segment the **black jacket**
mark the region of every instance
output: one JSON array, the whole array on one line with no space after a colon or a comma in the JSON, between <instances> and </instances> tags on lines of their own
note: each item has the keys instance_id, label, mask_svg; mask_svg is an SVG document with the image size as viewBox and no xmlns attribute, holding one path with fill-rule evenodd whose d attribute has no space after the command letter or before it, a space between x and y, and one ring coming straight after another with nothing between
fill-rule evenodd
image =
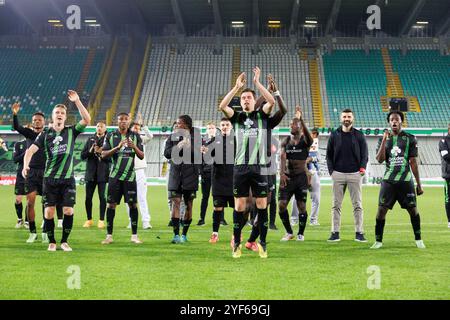
<instances>
[{"instance_id":1,"label":"black jacket","mask_svg":"<svg viewBox=\"0 0 450 320\"><path fill-rule=\"evenodd\" d=\"M447 135L447 136L440 140L439 145L439 150L441 157L442 173L442 177L445 179L450 179L450 134Z\"/></svg>"},{"instance_id":2,"label":"black jacket","mask_svg":"<svg viewBox=\"0 0 450 320\"><path fill-rule=\"evenodd\" d=\"M364 134L360 131L354 128L353 127L351 131L352 135L352 147L353 155L358 163L360 168L366 169L368 161L368 148L366 140ZM340 153L342 142L342 127L340 127L331 134L328 141L326 156L327 164L330 176L334 170L334 165L336 162L338 157L343 156L349 156L347 155L343 155Z\"/></svg>"},{"instance_id":3,"label":"black jacket","mask_svg":"<svg viewBox=\"0 0 450 320\"><path fill-rule=\"evenodd\" d=\"M90 152L92 146L95 144L100 147L102 146L106 135L99 139L95 133L93 136L89 137L81 153L81 160L87 160L85 178L86 181L104 182L108 181L110 167L109 167L111 159L103 159L94 153L94 151Z\"/></svg>"},{"instance_id":4,"label":"black jacket","mask_svg":"<svg viewBox=\"0 0 450 320\"><path fill-rule=\"evenodd\" d=\"M198 179L200 172L202 162L201 145L201 136L199 128L193 128L189 136L190 144L190 149L175 149L175 154L177 155L177 159L172 159L172 152L173 148L177 148L177 144L185 138L177 133L172 133L165 142L164 157L169 160L170 167L168 181L168 189L169 191L186 190L198 190ZM186 150L191 154L188 156L189 162L184 164L184 159L183 152Z\"/></svg>"}]
</instances>

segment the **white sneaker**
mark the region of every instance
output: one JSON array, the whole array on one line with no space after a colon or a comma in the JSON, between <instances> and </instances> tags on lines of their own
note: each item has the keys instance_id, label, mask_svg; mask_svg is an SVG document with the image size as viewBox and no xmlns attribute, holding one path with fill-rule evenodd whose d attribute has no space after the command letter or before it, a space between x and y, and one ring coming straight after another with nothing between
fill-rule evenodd
<instances>
[{"instance_id":1,"label":"white sneaker","mask_svg":"<svg viewBox=\"0 0 450 320\"><path fill-rule=\"evenodd\" d=\"M49 239L47 233L42 233L41 235L42 239L42 243L49 243Z\"/></svg>"},{"instance_id":2,"label":"white sneaker","mask_svg":"<svg viewBox=\"0 0 450 320\"><path fill-rule=\"evenodd\" d=\"M296 240L297 241L304 241L305 240L304 235L298 234Z\"/></svg>"},{"instance_id":3,"label":"white sneaker","mask_svg":"<svg viewBox=\"0 0 450 320\"><path fill-rule=\"evenodd\" d=\"M126 228L129 229L131 229L131 223L130 221Z\"/></svg>"},{"instance_id":4,"label":"white sneaker","mask_svg":"<svg viewBox=\"0 0 450 320\"><path fill-rule=\"evenodd\" d=\"M22 219L18 220L15 226L16 229L19 229L23 227L24 223Z\"/></svg>"},{"instance_id":5,"label":"white sneaker","mask_svg":"<svg viewBox=\"0 0 450 320\"><path fill-rule=\"evenodd\" d=\"M63 219L58 219L57 229L58 228L62 228L63 226Z\"/></svg>"},{"instance_id":6,"label":"white sneaker","mask_svg":"<svg viewBox=\"0 0 450 320\"><path fill-rule=\"evenodd\" d=\"M448 224L448 228L450 228L450 221Z\"/></svg>"},{"instance_id":7,"label":"white sneaker","mask_svg":"<svg viewBox=\"0 0 450 320\"><path fill-rule=\"evenodd\" d=\"M423 240L417 240L415 241L417 248L421 249L425 249L426 247L424 244Z\"/></svg>"},{"instance_id":8,"label":"white sneaker","mask_svg":"<svg viewBox=\"0 0 450 320\"><path fill-rule=\"evenodd\" d=\"M27 243L33 243L35 242L37 238L37 234L35 233L30 233L29 237L26 242Z\"/></svg>"},{"instance_id":9,"label":"white sneaker","mask_svg":"<svg viewBox=\"0 0 450 320\"><path fill-rule=\"evenodd\" d=\"M47 250L50 251L55 252L57 247L56 248L56 244L54 243L50 243Z\"/></svg>"},{"instance_id":10,"label":"white sneaker","mask_svg":"<svg viewBox=\"0 0 450 320\"><path fill-rule=\"evenodd\" d=\"M286 233L280 241L286 242L284 241L294 240L295 238L296 237L292 234L288 233Z\"/></svg>"},{"instance_id":11,"label":"white sneaker","mask_svg":"<svg viewBox=\"0 0 450 320\"><path fill-rule=\"evenodd\" d=\"M65 242L63 244L62 242L60 246L63 251L67 252L71 252L72 250L72 248L67 244L69 243Z\"/></svg>"},{"instance_id":12,"label":"white sneaker","mask_svg":"<svg viewBox=\"0 0 450 320\"><path fill-rule=\"evenodd\" d=\"M131 238L131 242L135 243L136 244L142 244L143 242L139 239L137 235L132 235Z\"/></svg>"},{"instance_id":13,"label":"white sneaker","mask_svg":"<svg viewBox=\"0 0 450 320\"><path fill-rule=\"evenodd\" d=\"M383 243L381 242L376 241L370 248L373 249L378 249L382 247Z\"/></svg>"},{"instance_id":14,"label":"white sneaker","mask_svg":"<svg viewBox=\"0 0 450 320\"><path fill-rule=\"evenodd\" d=\"M144 223L143 221L143 228L144 230L151 229L152 229L152 227L150 223L150 222L145 221Z\"/></svg>"},{"instance_id":15,"label":"white sneaker","mask_svg":"<svg viewBox=\"0 0 450 320\"><path fill-rule=\"evenodd\" d=\"M311 221L310 224L310 226L318 226L321 224L319 222L315 221Z\"/></svg>"},{"instance_id":16,"label":"white sneaker","mask_svg":"<svg viewBox=\"0 0 450 320\"><path fill-rule=\"evenodd\" d=\"M296 226L298 223L298 219L292 219L291 217L290 222L291 226Z\"/></svg>"},{"instance_id":17,"label":"white sneaker","mask_svg":"<svg viewBox=\"0 0 450 320\"><path fill-rule=\"evenodd\" d=\"M44 226L45 221L42 221L41 226L41 230Z\"/></svg>"},{"instance_id":18,"label":"white sneaker","mask_svg":"<svg viewBox=\"0 0 450 320\"><path fill-rule=\"evenodd\" d=\"M29 230L29 222L27 221L25 221L23 225L24 228L28 230Z\"/></svg>"},{"instance_id":19,"label":"white sneaker","mask_svg":"<svg viewBox=\"0 0 450 320\"><path fill-rule=\"evenodd\" d=\"M105 240L104 240L100 243L105 244L111 244L113 241L112 235L107 235Z\"/></svg>"}]
</instances>

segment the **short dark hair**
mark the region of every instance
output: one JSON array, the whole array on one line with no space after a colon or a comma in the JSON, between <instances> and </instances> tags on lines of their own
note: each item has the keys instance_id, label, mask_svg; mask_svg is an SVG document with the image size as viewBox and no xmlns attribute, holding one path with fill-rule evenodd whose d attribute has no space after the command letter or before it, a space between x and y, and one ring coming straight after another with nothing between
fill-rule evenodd
<instances>
[{"instance_id":1,"label":"short dark hair","mask_svg":"<svg viewBox=\"0 0 450 320\"><path fill-rule=\"evenodd\" d=\"M256 98L256 93L253 89L249 88L245 88L241 93L240 97L241 95L242 97L242 94L247 92L251 92L255 100Z\"/></svg>"},{"instance_id":2,"label":"short dark hair","mask_svg":"<svg viewBox=\"0 0 450 320\"><path fill-rule=\"evenodd\" d=\"M341 113L353 113L352 109L348 108L346 108L342 110Z\"/></svg>"},{"instance_id":3,"label":"short dark hair","mask_svg":"<svg viewBox=\"0 0 450 320\"><path fill-rule=\"evenodd\" d=\"M403 112L396 110L392 111L390 111L387 116L387 121L389 124L390 118L390 116L393 114L398 114L400 117L403 124L404 120L404 116Z\"/></svg>"},{"instance_id":4,"label":"short dark hair","mask_svg":"<svg viewBox=\"0 0 450 320\"><path fill-rule=\"evenodd\" d=\"M193 126L193 122L191 117L188 115L182 115L177 118L181 120L188 126L189 130L191 130Z\"/></svg>"},{"instance_id":5,"label":"short dark hair","mask_svg":"<svg viewBox=\"0 0 450 320\"><path fill-rule=\"evenodd\" d=\"M102 120L99 121L98 120L96 125L100 124L100 123L105 125L106 127L106 122Z\"/></svg>"},{"instance_id":6,"label":"short dark hair","mask_svg":"<svg viewBox=\"0 0 450 320\"><path fill-rule=\"evenodd\" d=\"M45 120L45 115L41 112L35 112L32 116L32 117L37 116L42 116Z\"/></svg>"},{"instance_id":7,"label":"short dark hair","mask_svg":"<svg viewBox=\"0 0 450 320\"><path fill-rule=\"evenodd\" d=\"M222 117L220 121L222 122L223 121L231 122L229 118L225 117Z\"/></svg>"},{"instance_id":8,"label":"short dark hair","mask_svg":"<svg viewBox=\"0 0 450 320\"><path fill-rule=\"evenodd\" d=\"M121 112L117 114L117 118L123 115L130 117L128 116L130 116L129 113L123 112Z\"/></svg>"}]
</instances>

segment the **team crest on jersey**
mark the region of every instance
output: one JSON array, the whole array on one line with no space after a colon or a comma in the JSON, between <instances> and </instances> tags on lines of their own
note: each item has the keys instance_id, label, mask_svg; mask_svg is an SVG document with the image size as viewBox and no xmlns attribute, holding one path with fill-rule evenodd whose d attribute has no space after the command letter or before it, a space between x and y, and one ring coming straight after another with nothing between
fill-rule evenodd
<instances>
[{"instance_id":1,"label":"team crest on jersey","mask_svg":"<svg viewBox=\"0 0 450 320\"><path fill-rule=\"evenodd\" d=\"M252 126L254 122L249 118L247 118L244 123L245 126L248 127Z\"/></svg>"},{"instance_id":2,"label":"team crest on jersey","mask_svg":"<svg viewBox=\"0 0 450 320\"><path fill-rule=\"evenodd\" d=\"M391 151L391 154L395 157L396 157L401 153L401 149L397 146L394 146Z\"/></svg>"}]
</instances>

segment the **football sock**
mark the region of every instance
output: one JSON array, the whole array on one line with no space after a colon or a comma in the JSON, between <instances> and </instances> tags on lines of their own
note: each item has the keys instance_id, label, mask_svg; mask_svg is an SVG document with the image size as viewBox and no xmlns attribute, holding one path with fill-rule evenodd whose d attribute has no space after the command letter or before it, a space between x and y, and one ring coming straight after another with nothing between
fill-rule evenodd
<instances>
[{"instance_id":1,"label":"football sock","mask_svg":"<svg viewBox=\"0 0 450 320\"><path fill-rule=\"evenodd\" d=\"M282 222L285 228L287 233L292 234L293 234L293 232L292 228L290 224L288 210L286 209L284 210L279 212L279 215Z\"/></svg>"},{"instance_id":2,"label":"football sock","mask_svg":"<svg viewBox=\"0 0 450 320\"><path fill-rule=\"evenodd\" d=\"M186 236L189 229L190 225L192 221L192 219L188 219L190 220L184 220L183 222L183 226L182 235Z\"/></svg>"},{"instance_id":3,"label":"football sock","mask_svg":"<svg viewBox=\"0 0 450 320\"><path fill-rule=\"evenodd\" d=\"M30 233L36 233L36 226L35 221L29 221L29 229Z\"/></svg>"},{"instance_id":4,"label":"football sock","mask_svg":"<svg viewBox=\"0 0 450 320\"><path fill-rule=\"evenodd\" d=\"M73 215L65 215L64 219L63 220L63 231L62 236L61 243L67 242L69 236L71 232L73 225ZM53 229L54 227L54 221L53 223Z\"/></svg>"},{"instance_id":5,"label":"football sock","mask_svg":"<svg viewBox=\"0 0 450 320\"><path fill-rule=\"evenodd\" d=\"M136 208L130 208L129 213L130 211L130 216L131 224L132 234L135 235L137 234L138 222L138 209Z\"/></svg>"},{"instance_id":6,"label":"football sock","mask_svg":"<svg viewBox=\"0 0 450 320\"><path fill-rule=\"evenodd\" d=\"M213 215L213 232L217 232L219 231L221 218L223 214L223 210L219 211L214 210Z\"/></svg>"},{"instance_id":7,"label":"football sock","mask_svg":"<svg viewBox=\"0 0 450 320\"><path fill-rule=\"evenodd\" d=\"M248 240L248 242L255 242L258 237L260 234L259 226L252 225L252 228L250 236Z\"/></svg>"},{"instance_id":8,"label":"football sock","mask_svg":"<svg viewBox=\"0 0 450 320\"><path fill-rule=\"evenodd\" d=\"M107 233L108 235L112 235L113 231L113 227L115 214L115 209L109 208L108 207L106 212L107 226Z\"/></svg>"},{"instance_id":9,"label":"football sock","mask_svg":"<svg viewBox=\"0 0 450 320\"><path fill-rule=\"evenodd\" d=\"M376 219L375 233L375 237L377 242L382 242L384 230L385 222L385 220L382 220Z\"/></svg>"},{"instance_id":10,"label":"football sock","mask_svg":"<svg viewBox=\"0 0 450 320\"><path fill-rule=\"evenodd\" d=\"M180 218L173 218L171 219L172 221L174 235L179 235L180 222Z\"/></svg>"},{"instance_id":11,"label":"football sock","mask_svg":"<svg viewBox=\"0 0 450 320\"><path fill-rule=\"evenodd\" d=\"M299 229L298 233L299 235L303 235L304 233L305 227L306 229L307 219L308 215L306 211L305 213L299 213Z\"/></svg>"},{"instance_id":12,"label":"football sock","mask_svg":"<svg viewBox=\"0 0 450 320\"><path fill-rule=\"evenodd\" d=\"M421 240L420 220L420 215L418 214L414 216L409 217L411 218L411 222L413 229L415 237L415 240Z\"/></svg>"},{"instance_id":13,"label":"football sock","mask_svg":"<svg viewBox=\"0 0 450 320\"><path fill-rule=\"evenodd\" d=\"M261 244L265 244L266 242L266 238L268 230L268 212L267 208L263 209L257 209L258 213L258 225L260 233L260 240Z\"/></svg>"},{"instance_id":14,"label":"football sock","mask_svg":"<svg viewBox=\"0 0 450 320\"><path fill-rule=\"evenodd\" d=\"M15 208L18 219L22 220L23 205L20 201L20 203L15 203Z\"/></svg>"},{"instance_id":15,"label":"football sock","mask_svg":"<svg viewBox=\"0 0 450 320\"><path fill-rule=\"evenodd\" d=\"M235 245L239 245L240 244L241 230L242 230L241 226L244 225L245 225L245 221L243 213L235 210L233 212L233 229L234 241Z\"/></svg>"},{"instance_id":16,"label":"football sock","mask_svg":"<svg viewBox=\"0 0 450 320\"><path fill-rule=\"evenodd\" d=\"M44 224L46 224L47 235L49 240L49 243L56 243L54 235L54 227L55 229L54 219L45 219Z\"/></svg>"}]
</instances>

